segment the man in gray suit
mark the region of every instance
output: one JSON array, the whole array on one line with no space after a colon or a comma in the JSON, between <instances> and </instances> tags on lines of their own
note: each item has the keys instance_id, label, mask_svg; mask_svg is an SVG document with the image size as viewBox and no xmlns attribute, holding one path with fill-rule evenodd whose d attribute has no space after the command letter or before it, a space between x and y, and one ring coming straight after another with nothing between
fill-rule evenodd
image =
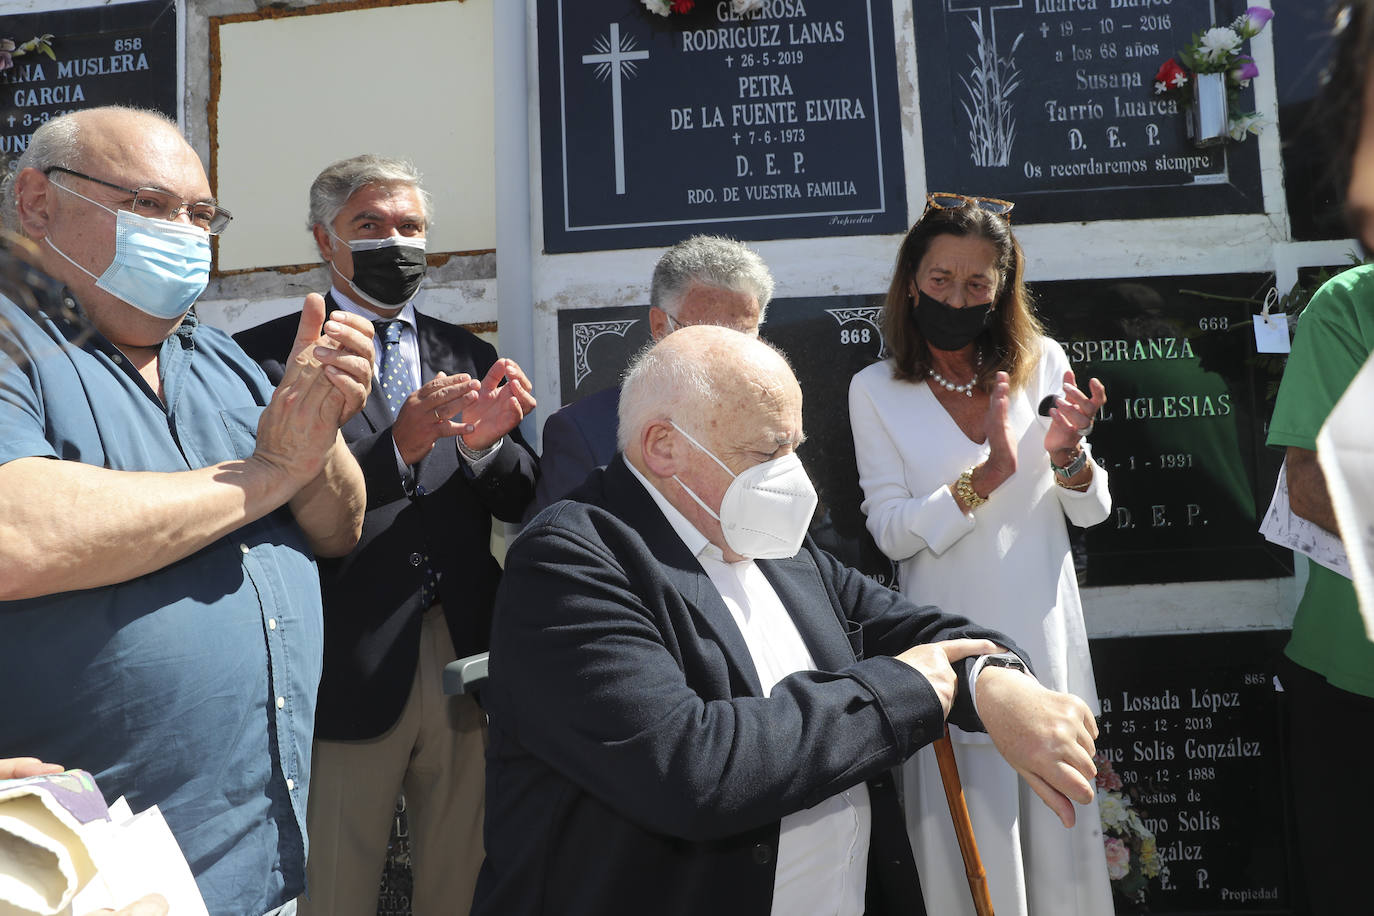
<instances>
[{"instance_id":1,"label":"man in gray suit","mask_svg":"<svg viewBox=\"0 0 1374 916\"><path fill-rule=\"evenodd\" d=\"M718 325L756 336L773 292L773 278L759 255L736 240L700 234L670 247L658 261L651 280L649 317L651 338L656 342L678 328L695 325ZM616 453L617 413L621 388L617 386L588 396L557 411L546 420L543 430L540 476L534 499L525 513L525 521L578 486L592 469L608 464Z\"/></svg>"}]
</instances>

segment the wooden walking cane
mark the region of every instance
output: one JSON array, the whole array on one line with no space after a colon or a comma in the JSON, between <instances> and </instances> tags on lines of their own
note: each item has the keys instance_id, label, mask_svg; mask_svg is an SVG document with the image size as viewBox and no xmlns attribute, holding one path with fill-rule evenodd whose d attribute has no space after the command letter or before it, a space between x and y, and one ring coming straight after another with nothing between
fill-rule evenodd
<instances>
[{"instance_id":1,"label":"wooden walking cane","mask_svg":"<svg viewBox=\"0 0 1374 916\"><path fill-rule=\"evenodd\" d=\"M986 874L980 859L949 735L947 724L943 735L933 743L944 789L965 869L977 916L995 916L986 880Z\"/></svg>"}]
</instances>

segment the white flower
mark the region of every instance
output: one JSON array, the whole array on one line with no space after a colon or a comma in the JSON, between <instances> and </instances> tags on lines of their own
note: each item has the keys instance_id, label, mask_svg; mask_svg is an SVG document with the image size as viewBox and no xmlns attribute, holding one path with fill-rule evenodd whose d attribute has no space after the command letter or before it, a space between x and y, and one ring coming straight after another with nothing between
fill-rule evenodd
<instances>
[{"instance_id":1,"label":"white flower","mask_svg":"<svg viewBox=\"0 0 1374 916\"><path fill-rule=\"evenodd\" d=\"M1258 135L1264 126L1264 121L1258 113L1237 114L1229 121L1229 135L1233 140L1242 141L1251 133Z\"/></svg>"},{"instance_id":2,"label":"white flower","mask_svg":"<svg viewBox=\"0 0 1374 916\"><path fill-rule=\"evenodd\" d=\"M643 5L650 11L664 17L669 16L671 11L669 0L642 0Z\"/></svg>"},{"instance_id":3,"label":"white flower","mask_svg":"<svg viewBox=\"0 0 1374 916\"><path fill-rule=\"evenodd\" d=\"M1154 84L1154 90L1155 94L1162 94L1168 91L1168 85L1162 81L1156 81Z\"/></svg>"},{"instance_id":4,"label":"white flower","mask_svg":"<svg viewBox=\"0 0 1374 916\"><path fill-rule=\"evenodd\" d=\"M1214 27L1204 32L1198 43L1198 50L1202 57L1212 63L1224 61L1238 50L1242 42L1241 36L1229 27Z\"/></svg>"},{"instance_id":5,"label":"white flower","mask_svg":"<svg viewBox=\"0 0 1374 916\"><path fill-rule=\"evenodd\" d=\"M764 4L764 0L731 0L731 8L733 13L737 15L745 15L761 10Z\"/></svg>"},{"instance_id":6,"label":"white flower","mask_svg":"<svg viewBox=\"0 0 1374 916\"><path fill-rule=\"evenodd\" d=\"M1128 822L1129 812L1120 795L1114 792L1103 790L1098 790L1097 795L1099 806L1101 822L1104 829L1119 829Z\"/></svg>"}]
</instances>

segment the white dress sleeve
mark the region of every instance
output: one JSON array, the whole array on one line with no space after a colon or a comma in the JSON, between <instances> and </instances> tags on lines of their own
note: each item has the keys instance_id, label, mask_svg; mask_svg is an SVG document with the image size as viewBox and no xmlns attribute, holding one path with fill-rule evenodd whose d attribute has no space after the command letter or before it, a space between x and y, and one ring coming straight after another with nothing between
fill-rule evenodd
<instances>
[{"instance_id":1,"label":"white dress sleeve","mask_svg":"<svg viewBox=\"0 0 1374 916\"><path fill-rule=\"evenodd\" d=\"M1111 511L1111 497L1108 485L1108 474L1105 468L1094 463L1092 480L1086 490L1080 492L1056 485L1054 489L1064 513L1073 524L1082 527L1090 527L1107 519ZM1043 346L1039 377L1042 392L1037 399L1047 394L1061 395L1063 390L1063 378L1070 365L1060 345L1048 337L1042 339ZM1083 444L1088 453L1089 461L1093 460L1089 443L1085 440ZM1086 379L1076 379L1081 389Z\"/></svg>"},{"instance_id":2,"label":"white dress sleeve","mask_svg":"<svg viewBox=\"0 0 1374 916\"><path fill-rule=\"evenodd\" d=\"M860 485L865 496L861 508L866 516L866 525L880 550L893 561L900 562L927 548L939 555L975 527L974 518L962 511L946 484L930 493L913 494L907 486L904 461L917 456L903 456L890 432L889 423L908 424L915 420L907 411L892 411L893 404L881 404L882 377L878 375L879 385L869 386L874 374L861 372L852 379L849 392L850 415ZM889 364L882 364L881 372L890 372Z\"/></svg>"}]
</instances>

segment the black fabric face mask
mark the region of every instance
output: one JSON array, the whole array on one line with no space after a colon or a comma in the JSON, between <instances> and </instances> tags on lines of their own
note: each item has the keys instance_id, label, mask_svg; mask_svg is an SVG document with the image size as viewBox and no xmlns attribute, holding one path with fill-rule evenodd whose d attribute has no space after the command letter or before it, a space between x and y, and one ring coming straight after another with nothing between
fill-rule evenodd
<instances>
[{"instance_id":1,"label":"black fabric face mask","mask_svg":"<svg viewBox=\"0 0 1374 916\"><path fill-rule=\"evenodd\" d=\"M406 244L410 240L397 238L394 243L362 250L352 249L353 276L351 283L355 290L371 299L377 304L387 307L401 307L415 296L425 275L427 264L423 245Z\"/></svg>"},{"instance_id":2,"label":"black fabric face mask","mask_svg":"<svg viewBox=\"0 0 1374 916\"><path fill-rule=\"evenodd\" d=\"M918 289L918 297L914 313L916 324L922 335L930 346L939 350L952 351L961 349L975 340L988 324L992 310L991 303L957 308L944 304Z\"/></svg>"}]
</instances>

